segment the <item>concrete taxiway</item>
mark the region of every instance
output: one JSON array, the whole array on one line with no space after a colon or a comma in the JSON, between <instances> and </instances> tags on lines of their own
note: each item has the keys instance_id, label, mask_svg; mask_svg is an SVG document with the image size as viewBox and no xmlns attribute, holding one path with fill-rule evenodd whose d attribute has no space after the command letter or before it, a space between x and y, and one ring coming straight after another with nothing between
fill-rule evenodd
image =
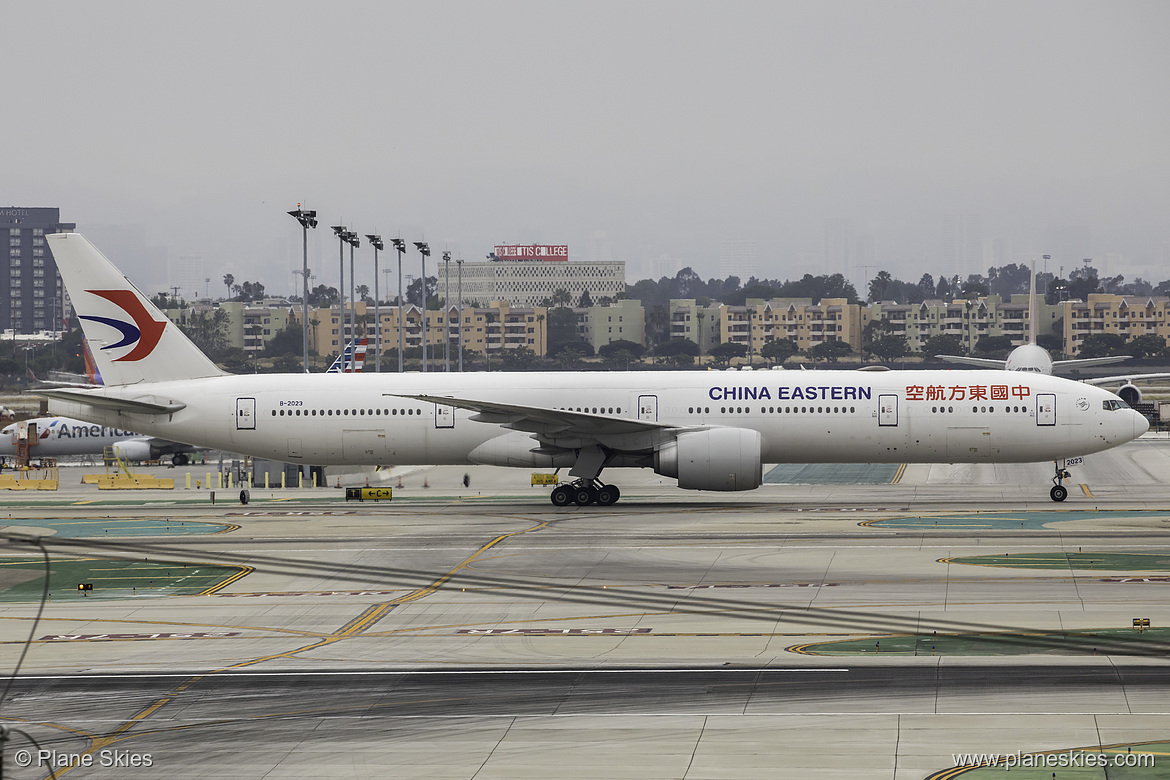
<instances>
[{"instance_id":1,"label":"concrete taxiway","mask_svg":"<svg viewBox=\"0 0 1170 780\"><path fill-rule=\"evenodd\" d=\"M1051 466L915 466L857 471L781 470L758 492L724 495L687 493L643 471L605 473L624 493L615 507L553 507L525 473L485 468L407 468L390 472L396 498L388 504L346 504L337 489L253 491L251 504L211 502L205 491L107 495L76 484L50 495L0 495L8 542L0 559L0 658L9 670L26 654L0 715L63 760L93 763L66 771L76 777L528 777L753 778L765 776L921 779L951 767L956 753L1011 753L1165 741L1170 733L1170 481L1170 441L1149 438L1088 459L1074 470L1068 502L1049 501ZM30 745L17 733L5 748L11 777L45 777L49 766L14 766L16 751ZM51 557L50 598L37 621L44 547ZM1133 777L1167 777L1166 764ZM1149 618L1150 631L1134 631L1132 618Z\"/></svg>"}]
</instances>

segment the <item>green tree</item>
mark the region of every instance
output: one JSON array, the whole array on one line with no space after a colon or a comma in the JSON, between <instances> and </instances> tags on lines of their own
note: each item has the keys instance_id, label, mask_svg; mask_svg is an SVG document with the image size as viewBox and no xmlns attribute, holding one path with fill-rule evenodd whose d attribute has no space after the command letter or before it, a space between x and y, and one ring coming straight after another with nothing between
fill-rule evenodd
<instances>
[{"instance_id":1,"label":"green tree","mask_svg":"<svg viewBox=\"0 0 1170 780\"><path fill-rule=\"evenodd\" d=\"M931 356L943 355L960 356L967 354L959 336L950 334L941 334L930 337L923 346L923 354Z\"/></svg>"},{"instance_id":2,"label":"green tree","mask_svg":"<svg viewBox=\"0 0 1170 780\"><path fill-rule=\"evenodd\" d=\"M640 359L644 352L642 345L631 341L619 339L598 347L597 354L610 366L625 365Z\"/></svg>"},{"instance_id":3,"label":"green tree","mask_svg":"<svg viewBox=\"0 0 1170 780\"><path fill-rule=\"evenodd\" d=\"M681 337L676 337L659 344L654 348L653 352L655 356L669 359L680 356L684 356L690 358L687 363L693 363L693 359L699 355L699 348L696 343L688 339Z\"/></svg>"},{"instance_id":4,"label":"green tree","mask_svg":"<svg viewBox=\"0 0 1170 780\"><path fill-rule=\"evenodd\" d=\"M839 341L826 341L815 345L809 349L809 355L813 358L819 360L824 360L831 363L836 363L839 358L848 356L853 354L852 350L847 342Z\"/></svg>"},{"instance_id":5,"label":"green tree","mask_svg":"<svg viewBox=\"0 0 1170 780\"><path fill-rule=\"evenodd\" d=\"M224 275L223 279L227 292L227 297L230 298L233 286L235 283L235 279L234 275L229 273Z\"/></svg>"},{"instance_id":6,"label":"green tree","mask_svg":"<svg viewBox=\"0 0 1170 780\"><path fill-rule=\"evenodd\" d=\"M798 350L796 344L790 340L786 339L776 339L767 342L761 347L760 352L761 357L771 365L781 364L790 357L796 354Z\"/></svg>"},{"instance_id":7,"label":"green tree","mask_svg":"<svg viewBox=\"0 0 1170 780\"><path fill-rule=\"evenodd\" d=\"M1084 358L1101 357L1127 354L1126 350L1127 346L1123 337L1118 334L1110 333L1095 333L1086 337L1082 343L1078 356Z\"/></svg>"},{"instance_id":8,"label":"green tree","mask_svg":"<svg viewBox=\"0 0 1170 780\"><path fill-rule=\"evenodd\" d=\"M299 323L290 321L285 328L277 332L271 340L265 345L264 354L269 357L276 357L284 355L301 356L303 351L303 334Z\"/></svg>"},{"instance_id":9,"label":"green tree","mask_svg":"<svg viewBox=\"0 0 1170 780\"><path fill-rule=\"evenodd\" d=\"M975 347L976 352L987 354L1000 353L1006 353L1012 349L1012 345L1011 338L1007 336L984 336L977 340Z\"/></svg>"},{"instance_id":10,"label":"green tree","mask_svg":"<svg viewBox=\"0 0 1170 780\"><path fill-rule=\"evenodd\" d=\"M1167 341L1161 337L1153 334L1144 334L1135 337L1126 344L1125 352L1137 358L1154 357L1167 353Z\"/></svg>"},{"instance_id":11,"label":"green tree","mask_svg":"<svg viewBox=\"0 0 1170 780\"><path fill-rule=\"evenodd\" d=\"M713 347L708 353L717 366L728 366L732 359L743 356L747 354L747 346L733 342L724 342Z\"/></svg>"},{"instance_id":12,"label":"green tree","mask_svg":"<svg viewBox=\"0 0 1170 780\"><path fill-rule=\"evenodd\" d=\"M891 361L904 356L909 353L906 337L899 335L888 335L875 340L870 346L870 351L881 360L887 361Z\"/></svg>"},{"instance_id":13,"label":"green tree","mask_svg":"<svg viewBox=\"0 0 1170 780\"><path fill-rule=\"evenodd\" d=\"M219 308L192 312L187 326L178 326L204 354L214 361L221 361L227 349L228 342L227 331L229 318L226 311Z\"/></svg>"},{"instance_id":14,"label":"green tree","mask_svg":"<svg viewBox=\"0 0 1170 780\"><path fill-rule=\"evenodd\" d=\"M530 367L536 362L536 356L534 351L525 345L520 347L503 350L501 357L502 362L506 370L522 370Z\"/></svg>"}]
</instances>

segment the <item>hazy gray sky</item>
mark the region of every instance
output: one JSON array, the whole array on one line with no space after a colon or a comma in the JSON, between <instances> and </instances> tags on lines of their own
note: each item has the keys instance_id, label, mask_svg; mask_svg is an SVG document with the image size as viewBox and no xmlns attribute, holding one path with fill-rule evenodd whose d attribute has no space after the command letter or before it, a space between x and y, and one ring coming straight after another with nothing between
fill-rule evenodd
<instances>
[{"instance_id":1,"label":"hazy gray sky","mask_svg":"<svg viewBox=\"0 0 1170 780\"><path fill-rule=\"evenodd\" d=\"M337 247L327 226L341 220L357 230L424 240L479 260L498 242L566 243L580 257L594 234L603 233L614 258L630 261L632 282L645 258L668 256L713 276L722 239L757 241L760 275L784 278L822 269L825 219L848 219L856 236L871 240L881 266L906 276L940 267L944 214L977 214L985 240L1002 239L1014 257L1043 252L1052 225L1070 225L1091 244L1068 251L1110 257L1107 272L1164 278L1170 215L1170 3L1160 2L584 2L104 2L6 3L0 45L7 86L0 132L0 206L61 206L63 218L98 236L138 225L154 256L119 240L104 248L141 287L161 289L168 279L164 259L200 255L214 281L227 271L287 293L299 255L300 229L285 212L302 202L322 218L309 250L315 273L336 284Z\"/></svg>"}]
</instances>

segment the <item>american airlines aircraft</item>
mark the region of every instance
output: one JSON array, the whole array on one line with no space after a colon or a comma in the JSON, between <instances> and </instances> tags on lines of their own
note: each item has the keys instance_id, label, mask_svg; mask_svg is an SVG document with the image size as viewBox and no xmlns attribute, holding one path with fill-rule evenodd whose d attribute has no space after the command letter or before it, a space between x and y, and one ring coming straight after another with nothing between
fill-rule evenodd
<instances>
[{"instance_id":1,"label":"american airlines aircraft","mask_svg":"<svg viewBox=\"0 0 1170 780\"><path fill-rule=\"evenodd\" d=\"M772 462L1055 462L1052 499L1065 500L1066 458L1099 452L1131 440L1148 430L1146 419L1108 392L1052 376L1000 371L949 371L481 373L309 375L226 375L201 353L83 235L74 232L49 235L52 251L107 384L100 389L63 388L46 392L61 411L97 424L123 427L195 444L301 464L484 464L521 467L568 467L572 482L559 484L551 493L553 504L614 504L620 489L599 479L605 467L645 467L678 480L681 489L747 491L762 484L762 464Z\"/></svg>"},{"instance_id":2,"label":"american airlines aircraft","mask_svg":"<svg viewBox=\"0 0 1170 780\"><path fill-rule=\"evenodd\" d=\"M118 428L94 424L81 420L57 416L31 419L10 424L0 431L0 457L15 457L19 438L23 434L37 440L31 453L38 457L61 457L79 455L103 455L108 447L120 460L137 462L158 459L169 455L173 465L179 467L187 465L190 461L188 454L201 448ZM360 373L363 369L368 343L366 337L349 343L329 368L326 374ZM95 371L86 371L94 384L102 384L100 374ZM86 342L87 364L93 359Z\"/></svg>"}]
</instances>

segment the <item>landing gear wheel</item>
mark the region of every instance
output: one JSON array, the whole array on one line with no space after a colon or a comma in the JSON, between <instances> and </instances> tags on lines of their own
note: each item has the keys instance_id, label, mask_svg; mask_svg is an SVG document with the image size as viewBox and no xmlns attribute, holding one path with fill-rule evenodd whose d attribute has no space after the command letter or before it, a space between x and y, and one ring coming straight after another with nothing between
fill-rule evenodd
<instances>
[{"instance_id":1,"label":"landing gear wheel","mask_svg":"<svg viewBox=\"0 0 1170 780\"><path fill-rule=\"evenodd\" d=\"M172 455L171 461L173 466L179 467L186 466L189 462L188 456L184 453L176 453Z\"/></svg>"},{"instance_id":2,"label":"landing gear wheel","mask_svg":"<svg viewBox=\"0 0 1170 780\"><path fill-rule=\"evenodd\" d=\"M575 503L581 506L585 506L595 502L597 498L597 491L590 486L581 486L576 488L573 494Z\"/></svg>"},{"instance_id":3,"label":"landing gear wheel","mask_svg":"<svg viewBox=\"0 0 1170 780\"><path fill-rule=\"evenodd\" d=\"M569 485L560 485L551 492L551 500L554 505L560 507L566 506L572 502L574 497L574 493Z\"/></svg>"},{"instance_id":4,"label":"landing gear wheel","mask_svg":"<svg viewBox=\"0 0 1170 780\"><path fill-rule=\"evenodd\" d=\"M596 501L600 506L609 506L617 502L620 495L618 488L611 485L606 485L598 489Z\"/></svg>"},{"instance_id":5,"label":"landing gear wheel","mask_svg":"<svg viewBox=\"0 0 1170 780\"><path fill-rule=\"evenodd\" d=\"M1052 500L1056 502L1062 502L1067 498L1068 492L1064 486L1060 485L1056 485L1051 489L1050 494Z\"/></svg>"}]
</instances>

